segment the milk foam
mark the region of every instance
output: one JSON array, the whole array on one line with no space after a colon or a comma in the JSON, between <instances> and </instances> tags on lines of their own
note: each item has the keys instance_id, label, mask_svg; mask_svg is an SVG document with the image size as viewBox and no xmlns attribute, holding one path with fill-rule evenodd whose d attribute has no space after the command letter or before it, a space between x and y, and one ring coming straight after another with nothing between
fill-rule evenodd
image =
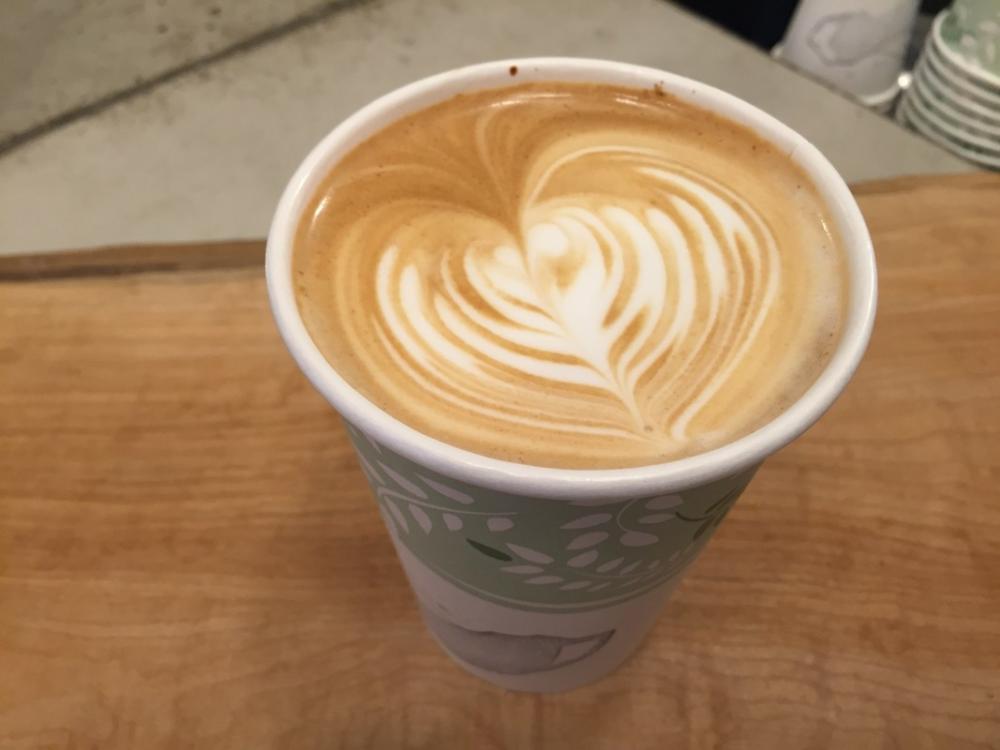
<instances>
[{"instance_id":1,"label":"milk foam","mask_svg":"<svg viewBox=\"0 0 1000 750\"><path fill-rule=\"evenodd\" d=\"M796 168L749 132L675 100L664 102L621 89L554 84L489 92L437 106L362 145L333 172L301 232L296 258L303 317L324 353L356 387L396 416L443 440L499 457L547 465L632 465L695 452L744 433L809 385L835 338L843 293L837 256L818 201ZM707 152L690 125L691 117L760 153L742 165L725 158L734 143ZM568 99L584 113L577 119L555 109L551 99ZM758 158L785 167L786 174L753 174Z\"/></svg>"}]
</instances>

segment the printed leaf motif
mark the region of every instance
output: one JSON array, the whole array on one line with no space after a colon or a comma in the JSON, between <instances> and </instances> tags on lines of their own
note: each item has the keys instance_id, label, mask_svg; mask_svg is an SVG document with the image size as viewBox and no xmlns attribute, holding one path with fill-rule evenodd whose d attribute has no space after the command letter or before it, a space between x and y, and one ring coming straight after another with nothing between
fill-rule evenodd
<instances>
[{"instance_id":1,"label":"printed leaf motif","mask_svg":"<svg viewBox=\"0 0 1000 750\"><path fill-rule=\"evenodd\" d=\"M620 557L613 560L606 562L601 565L597 567L597 573L605 573L613 570L619 566L624 560L624 558Z\"/></svg>"},{"instance_id":2,"label":"printed leaf motif","mask_svg":"<svg viewBox=\"0 0 1000 750\"><path fill-rule=\"evenodd\" d=\"M584 502L508 496L485 488L475 488L448 477L439 476L390 451L380 451L360 433L356 438L361 466L371 484L385 522L395 542L406 547L419 558L455 576L454 582L465 590L508 606L583 611L630 599L679 574L695 556L728 511L745 484L742 476L726 480L720 487L698 488L690 492L622 500L595 499ZM482 556L479 565L455 565L465 544Z\"/></svg>"},{"instance_id":3,"label":"printed leaf motif","mask_svg":"<svg viewBox=\"0 0 1000 750\"><path fill-rule=\"evenodd\" d=\"M546 564L553 562L553 558L547 554L515 544L508 543L506 547L517 555L530 562Z\"/></svg>"},{"instance_id":4,"label":"printed leaf motif","mask_svg":"<svg viewBox=\"0 0 1000 750\"><path fill-rule=\"evenodd\" d=\"M506 572L520 575L527 574L534 574L543 572L544 568L536 565L516 565L512 566L507 566L500 569Z\"/></svg>"},{"instance_id":5,"label":"printed leaf motif","mask_svg":"<svg viewBox=\"0 0 1000 750\"><path fill-rule=\"evenodd\" d=\"M592 549L575 556L566 562L570 567L579 568L584 567L590 564L596 560L598 556L598 552L596 549Z\"/></svg>"},{"instance_id":6,"label":"printed leaf motif","mask_svg":"<svg viewBox=\"0 0 1000 750\"><path fill-rule=\"evenodd\" d=\"M409 526L404 515L395 504L390 501L386 501L386 505L396 522L402 529L405 533L409 533Z\"/></svg>"},{"instance_id":7,"label":"printed leaf motif","mask_svg":"<svg viewBox=\"0 0 1000 750\"><path fill-rule=\"evenodd\" d=\"M680 495L672 494L652 498L645 503L645 508L654 511L671 509L682 505L683 501Z\"/></svg>"},{"instance_id":8,"label":"printed leaf motif","mask_svg":"<svg viewBox=\"0 0 1000 750\"><path fill-rule=\"evenodd\" d=\"M511 562L513 558L505 553L501 551L489 546L468 538L466 538L467 543L475 549L485 555L492 558L506 562Z\"/></svg>"},{"instance_id":9,"label":"printed leaf motif","mask_svg":"<svg viewBox=\"0 0 1000 750\"><path fill-rule=\"evenodd\" d=\"M378 473L365 458L364 456L359 453L358 456L359 462L362 469L369 481L373 486L379 485L384 486L385 482Z\"/></svg>"},{"instance_id":10,"label":"printed leaf motif","mask_svg":"<svg viewBox=\"0 0 1000 750\"><path fill-rule=\"evenodd\" d=\"M635 531L628 531L620 537L621 544L628 547L641 547L656 543L659 540L657 536L648 533Z\"/></svg>"},{"instance_id":11,"label":"printed leaf motif","mask_svg":"<svg viewBox=\"0 0 1000 750\"><path fill-rule=\"evenodd\" d=\"M433 527L432 521L426 512L418 506L414 504L411 504L407 507L410 513L425 533L429 533Z\"/></svg>"},{"instance_id":12,"label":"printed leaf motif","mask_svg":"<svg viewBox=\"0 0 1000 750\"><path fill-rule=\"evenodd\" d=\"M613 518L612 514L608 513L598 513L581 517L564 524L560 528L566 530L574 530L590 528L605 523Z\"/></svg>"},{"instance_id":13,"label":"printed leaf motif","mask_svg":"<svg viewBox=\"0 0 1000 750\"><path fill-rule=\"evenodd\" d=\"M473 498L467 494L451 487L421 475L420 478L425 484L437 493L462 505L471 505L475 502Z\"/></svg>"},{"instance_id":14,"label":"printed leaf motif","mask_svg":"<svg viewBox=\"0 0 1000 750\"><path fill-rule=\"evenodd\" d=\"M379 462L380 467L396 484L407 492L416 497L422 499L427 499L427 494L423 489L407 479L383 462Z\"/></svg>"},{"instance_id":15,"label":"printed leaf motif","mask_svg":"<svg viewBox=\"0 0 1000 750\"><path fill-rule=\"evenodd\" d=\"M609 534L605 532L599 531L597 532L590 532L577 536L566 546L567 550L572 550L583 549L597 545L608 538Z\"/></svg>"}]
</instances>

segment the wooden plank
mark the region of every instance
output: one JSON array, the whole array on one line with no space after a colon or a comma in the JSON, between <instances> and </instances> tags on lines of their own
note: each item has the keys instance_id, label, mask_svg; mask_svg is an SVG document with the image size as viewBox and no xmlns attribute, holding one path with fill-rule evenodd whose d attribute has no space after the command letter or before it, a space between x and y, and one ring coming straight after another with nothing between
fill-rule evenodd
<instances>
[{"instance_id":1,"label":"wooden plank","mask_svg":"<svg viewBox=\"0 0 1000 750\"><path fill-rule=\"evenodd\" d=\"M249 268L263 268L264 244L260 239L196 244L115 246L37 254L11 255L0 255L0 282L100 276L114 276L137 273Z\"/></svg>"},{"instance_id":2,"label":"wooden plank","mask_svg":"<svg viewBox=\"0 0 1000 750\"><path fill-rule=\"evenodd\" d=\"M258 268L0 283L0 748L514 747L523 748L806 747L997 748L1000 741L1000 458L1000 179L975 175L962 179L891 181L858 189L879 250L882 298L871 351L846 395L814 430L767 463L687 578L643 648L618 673L597 684L559 697L507 694L453 667L426 634L338 420L296 371L273 329Z\"/></svg>"}]
</instances>

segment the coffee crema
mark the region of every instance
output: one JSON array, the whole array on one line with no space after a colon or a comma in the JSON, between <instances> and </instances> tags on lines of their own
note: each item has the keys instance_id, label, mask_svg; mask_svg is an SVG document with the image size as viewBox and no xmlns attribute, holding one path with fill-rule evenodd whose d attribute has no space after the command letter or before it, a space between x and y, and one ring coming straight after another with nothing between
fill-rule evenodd
<instances>
[{"instance_id":1,"label":"coffee crema","mask_svg":"<svg viewBox=\"0 0 1000 750\"><path fill-rule=\"evenodd\" d=\"M716 448L760 427L801 396L824 368L837 342L846 304L846 265L826 208L809 179L788 157L748 128L657 90L570 83L530 83L463 94L404 117L367 139L343 157L315 192L297 232L293 263L297 301L307 329L326 359L353 387L382 409L428 436L487 456L541 466L606 469L656 463Z\"/></svg>"}]
</instances>

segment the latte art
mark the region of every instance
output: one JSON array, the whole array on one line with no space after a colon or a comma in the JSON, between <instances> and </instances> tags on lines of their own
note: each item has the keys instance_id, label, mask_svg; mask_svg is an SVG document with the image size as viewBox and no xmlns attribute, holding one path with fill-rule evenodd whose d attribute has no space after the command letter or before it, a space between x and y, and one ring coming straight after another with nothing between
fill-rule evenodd
<instances>
[{"instance_id":1,"label":"latte art","mask_svg":"<svg viewBox=\"0 0 1000 750\"><path fill-rule=\"evenodd\" d=\"M333 170L300 229L296 255L300 307L308 328L323 352L352 385L389 412L427 434L485 454L543 465L618 466L651 463L704 450L752 430L808 387L834 345L843 299L840 259L816 195L794 165L749 131L671 98L635 90L565 84L534 84L461 96L396 123L356 148Z\"/></svg>"},{"instance_id":2,"label":"latte art","mask_svg":"<svg viewBox=\"0 0 1000 750\"><path fill-rule=\"evenodd\" d=\"M638 180L647 181L652 205L631 211L611 203L615 196L600 196L592 207L561 201L526 203L520 243L499 236L496 246L473 240L469 246L418 259L394 244L382 255L377 272L378 335L383 348L425 389L482 416L522 425L627 438L652 431L681 445L688 439L687 426L752 345L781 282L773 237L752 208L718 184L696 178L652 153L610 148L572 156L577 159L626 157ZM508 389L514 377L599 389L618 402L602 423L568 408L543 415L534 410L518 414L498 396ZM678 353L671 378L649 377L670 350ZM704 290L695 283L696 272L707 278ZM692 370L705 374L700 380L685 375Z\"/></svg>"}]
</instances>

